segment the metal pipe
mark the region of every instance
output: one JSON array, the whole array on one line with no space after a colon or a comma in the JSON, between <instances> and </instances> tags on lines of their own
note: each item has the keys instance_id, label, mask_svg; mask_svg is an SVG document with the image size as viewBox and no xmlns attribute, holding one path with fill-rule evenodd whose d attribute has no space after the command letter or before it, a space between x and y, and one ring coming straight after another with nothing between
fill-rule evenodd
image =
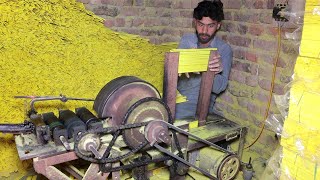
<instances>
[{"instance_id":1,"label":"metal pipe","mask_svg":"<svg viewBox=\"0 0 320 180\"><path fill-rule=\"evenodd\" d=\"M83 98L79 98L67 97L64 95L60 94L60 96L14 96L14 98L26 98L33 99L30 102L30 108L31 112L37 113L34 106L35 102L41 101L58 100L59 100L63 102L67 102L69 100L87 101L93 101L96 99Z\"/></svg>"}]
</instances>

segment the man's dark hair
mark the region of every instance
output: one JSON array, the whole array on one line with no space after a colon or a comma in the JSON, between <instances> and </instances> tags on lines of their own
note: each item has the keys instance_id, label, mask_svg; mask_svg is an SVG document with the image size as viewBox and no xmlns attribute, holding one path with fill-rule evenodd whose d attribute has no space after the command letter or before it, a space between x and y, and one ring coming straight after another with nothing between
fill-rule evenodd
<instances>
[{"instance_id":1,"label":"man's dark hair","mask_svg":"<svg viewBox=\"0 0 320 180\"><path fill-rule=\"evenodd\" d=\"M219 0L215 0L211 1L204 0L204 1L198 3L198 5L194 10L193 14L193 18L200 20L204 17L209 17L213 20L220 22L224 19L223 7L223 3Z\"/></svg>"}]
</instances>

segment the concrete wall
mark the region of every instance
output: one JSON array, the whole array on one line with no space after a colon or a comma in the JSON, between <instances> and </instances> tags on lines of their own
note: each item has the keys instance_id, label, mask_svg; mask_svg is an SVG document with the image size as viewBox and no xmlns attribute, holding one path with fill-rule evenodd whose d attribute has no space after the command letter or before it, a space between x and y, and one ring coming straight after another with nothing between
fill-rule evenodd
<instances>
[{"instance_id":1,"label":"concrete wall","mask_svg":"<svg viewBox=\"0 0 320 180\"><path fill-rule=\"evenodd\" d=\"M216 108L222 112L225 116L244 125L248 125L250 129L246 144L250 144L259 133L263 123L271 87L272 74L276 59L277 49L277 24L272 18L272 9L278 3L283 3L286 1L274 0L221 0L224 4L225 19L221 31L217 34L231 45L234 51L234 57L233 66L230 77L230 81L228 89L221 97L217 99ZM187 32L193 32L192 21L192 15L193 9L200 0L78 0L85 4L86 8L105 19L105 26L117 31L121 31L139 35L148 38L153 43L157 44L165 42L179 41L181 35ZM282 31L280 58L276 65L276 69L274 91L274 95L282 95L286 91L285 87L291 80L293 69L298 52L299 37L294 41L289 40L284 37L286 33L291 33L296 30L300 25L295 23L297 19L290 19L290 21L281 25L283 26ZM273 132L265 131L255 146L249 149L260 154L262 154L268 157L271 149L278 145ZM289 2L289 6L293 6L296 11L303 11L304 1L293 0ZM273 100L272 99L271 109L271 113L279 113Z\"/></svg>"}]
</instances>

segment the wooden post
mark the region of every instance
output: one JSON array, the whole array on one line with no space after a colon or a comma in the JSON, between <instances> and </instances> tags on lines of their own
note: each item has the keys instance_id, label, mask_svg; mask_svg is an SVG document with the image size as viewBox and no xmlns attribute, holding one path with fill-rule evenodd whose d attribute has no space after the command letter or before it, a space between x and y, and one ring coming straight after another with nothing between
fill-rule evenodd
<instances>
[{"instance_id":1,"label":"wooden post","mask_svg":"<svg viewBox=\"0 0 320 180\"><path fill-rule=\"evenodd\" d=\"M172 115L173 120L173 124L175 119L176 99L176 95L178 79L178 74L179 56L179 52L168 52L170 53L166 53L165 59L164 72L163 99L164 101L168 106ZM184 180L186 176L182 175L179 175L176 171L178 170L173 170L171 171L170 172L170 180ZM174 141L172 141L171 151L173 152L177 151L177 147L175 145ZM181 137L178 138L180 142L182 138L184 140L187 142L188 137L186 136L181 135L181 136L178 134L176 135ZM184 144L180 144L181 148L185 148L187 147L187 143L182 143ZM174 166L170 166L171 169Z\"/></svg>"},{"instance_id":2,"label":"wooden post","mask_svg":"<svg viewBox=\"0 0 320 180\"><path fill-rule=\"evenodd\" d=\"M172 118L174 122L175 116L176 100L176 96L178 77L178 73L179 57L179 53L177 52L169 52L171 53L166 53L165 59L164 70L164 75L163 94L163 99L164 101L168 106L172 115Z\"/></svg>"},{"instance_id":3,"label":"wooden post","mask_svg":"<svg viewBox=\"0 0 320 180\"><path fill-rule=\"evenodd\" d=\"M208 114L211 96L212 89L214 76L215 76L214 72L211 72L208 66L208 70L207 71L202 73L200 89L198 101L197 106L196 117L198 120L198 126L202 126L206 124L206 119ZM213 51L211 51L210 54L209 61L215 56L219 55L218 54L217 50Z\"/></svg>"}]
</instances>

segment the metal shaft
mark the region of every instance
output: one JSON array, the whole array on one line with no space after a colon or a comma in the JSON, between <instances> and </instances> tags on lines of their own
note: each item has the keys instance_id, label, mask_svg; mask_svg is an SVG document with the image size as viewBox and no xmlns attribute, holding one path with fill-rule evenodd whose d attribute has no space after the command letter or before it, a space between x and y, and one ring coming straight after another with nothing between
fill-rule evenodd
<instances>
[{"instance_id":1,"label":"metal shaft","mask_svg":"<svg viewBox=\"0 0 320 180\"><path fill-rule=\"evenodd\" d=\"M61 142L66 149L66 150L70 150L71 149L70 144L69 144L64 136L60 136L59 138Z\"/></svg>"},{"instance_id":2,"label":"metal shaft","mask_svg":"<svg viewBox=\"0 0 320 180\"><path fill-rule=\"evenodd\" d=\"M28 121L23 122L25 123L17 124L0 124L0 132L4 133L19 134L29 133L33 133L35 129L34 124Z\"/></svg>"},{"instance_id":3,"label":"metal shaft","mask_svg":"<svg viewBox=\"0 0 320 180\"><path fill-rule=\"evenodd\" d=\"M94 154L97 159L101 159L102 157L93 144L89 144L88 147L89 150Z\"/></svg>"},{"instance_id":4,"label":"metal shaft","mask_svg":"<svg viewBox=\"0 0 320 180\"><path fill-rule=\"evenodd\" d=\"M87 101L94 101L94 99L84 98L80 98L66 97L66 96L61 94L60 96L14 96L14 98L27 98L32 99L30 103L30 105L31 111L36 112L35 110L34 103L40 101L58 100L59 100L63 102L67 102L69 100Z\"/></svg>"}]
</instances>

